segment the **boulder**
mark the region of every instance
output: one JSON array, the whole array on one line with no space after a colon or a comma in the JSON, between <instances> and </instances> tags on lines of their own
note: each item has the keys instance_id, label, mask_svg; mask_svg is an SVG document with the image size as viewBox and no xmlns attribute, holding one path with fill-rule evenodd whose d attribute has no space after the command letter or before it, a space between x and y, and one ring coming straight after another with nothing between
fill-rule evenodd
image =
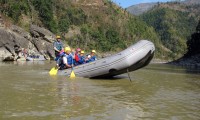
<instances>
[{"instance_id":1,"label":"boulder","mask_svg":"<svg viewBox=\"0 0 200 120\"><path fill-rule=\"evenodd\" d=\"M34 45L39 52L41 54L45 56L46 55L47 55L51 58L55 56L54 55L53 44L45 41L44 39L38 38L33 38L33 41Z\"/></svg>"},{"instance_id":2,"label":"boulder","mask_svg":"<svg viewBox=\"0 0 200 120\"><path fill-rule=\"evenodd\" d=\"M1 13L0 15L0 27L5 27L4 24L4 23Z\"/></svg>"},{"instance_id":3,"label":"boulder","mask_svg":"<svg viewBox=\"0 0 200 120\"><path fill-rule=\"evenodd\" d=\"M194 55L189 57L183 57L177 60L170 62L169 64L179 65L180 66L184 66L192 68L199 68L200 66L200 54L196 54L198 55Z\"/></svg>"},{"instance_id":4,"label":"boulder","mask_svg":"<svg viewBox=\"0 0 200 120\"><path fill-rule=\"evenodd\" d=\"M43 28L37 27L39 26L32 25L30 29L31 31L31 33L28 32L17 26L13 25L9 28L1 27L0 30L0 58L3 58L4 61L11 61L16 59L19 55L14 48L14 46L19 46L20 49L24 49L28 51L28 54L33 55L42 55L47 59L49 59L55 57L54 54L53 45L52 43L54 39L55 35L49 31Z\"/></svg>"},{"instance_id":5,"label":"boulder","mask_svg":"<svg viewBox=\"0 0 200 120\"><path fill-rule=\"evenodd\" d=\"M39 27L35 25L31 25L30 30L31 35L36 38L40 38L39 37L47 41L48 42L52 43L55 39L55 35L51 32L48 30L44 28Z\"/></svg>"},{"instance_id":6,"label":"boulder","mask_svg":"<svg viewBox=\"0 0 200 120\"><path fill-rule=\"evenodd\" d=\"M15 25L12 25L10 29L14 32L17 33L28 40L32 39L31 38L31 37L30 33L29 33L23 29Z\"/></svg>"},{"instance_id":7,"label":"boulder","mask_svg":"<svg viewBox=\"0 0 200 120\"><path fill-rule=\"evenodd\" d=\"M0 28L0 37L1 35L0 40L0 47L4 47L10 52L13 54L15 53L14 49L14 45L18 45L24 48L27 48L28 46L28 44L27 39L26 39L23 37L17 34L9 29L4 29Z\"/></svg>"},{"instance_id":8,"label":"boulder","mask_svg":"<svg viewBox=\"0 0 200 120\"><path fill-rule=\"evenodd\" d=\"M5 61L5 60L9 61L14 60L14 58L10 52L4 47L0 47L0 55L1 61Z\"/></svg>"}]
</instances>

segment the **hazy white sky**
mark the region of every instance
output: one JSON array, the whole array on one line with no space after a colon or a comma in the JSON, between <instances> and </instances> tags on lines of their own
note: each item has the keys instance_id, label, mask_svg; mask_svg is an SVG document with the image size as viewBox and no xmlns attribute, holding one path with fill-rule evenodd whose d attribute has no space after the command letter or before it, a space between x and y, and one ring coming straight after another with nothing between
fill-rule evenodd
<instances>
[{"instance_id":1,"label":"hazy white sky","mask_svg":"<svg viewBox=\"0 0 200 120\"><path fill-rule=\"evenodd\" d=\"M171 0L112 0L112 1L121 6L124 8L126 8L132 5L142 3L155 2L162 2L173 1Z\"/></svg>"}]
</instances>

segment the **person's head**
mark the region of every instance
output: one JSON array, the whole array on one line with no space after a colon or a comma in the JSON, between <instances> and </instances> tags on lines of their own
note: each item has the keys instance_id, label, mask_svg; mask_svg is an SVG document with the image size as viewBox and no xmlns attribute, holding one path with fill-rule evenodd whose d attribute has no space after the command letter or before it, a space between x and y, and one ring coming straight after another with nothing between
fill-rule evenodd
<instances>
[{"instance_id":1,"label":"person's head","mask_svg":"<svg viewBox=\"0 0 200 120\"><path fill-rule=\"evenodd\" d=\"M74 48L71 48L71 52L75 53L76 52Z\"/></svg>"},{"instance_id":2,"label":"person's head","mask_svg":"<svg viewBox=\"0 0 200 120\"><path fill-rule=\"evenodd\" d=\"M61 37L60 36L56 36L56 40L59 41L61 40Z\"/></svg>"},{"instance_id":3,"label":"person's head","mask_svg":"<svg viewBox=\"0 0 200 120\"><path fill-rule=\"evenodd\" d=\"M65 52L66 54L70 54L71 51L70 47L65 47Z\"/></svg>"},{"instance_id":4,"label":"person's head","mask_svg":"<svg viewBox=\"0 0 200 120\"><path fill-rule=\"evenodd\" d=\"M92 49L91 54L93 57L96 53L96 51L94 50L93 51Z\"/></svg>"},{"instance_id":5,"label":"person's head","mask_svg":"<svg viewBox=\"0 0 200 120\"><path fill-rule=\"evenodd\" d=\"M79 53L82 53L79 55L84 56L84 51L83 50Z\"/></svg>"},{"instance_id":6,"label":"person's head","mask_svg":"<svg viewBox=\"0 0 200 120\"><path fill-rule=\"evenodd\" d=\"M81 49L79 48L77 48L76 51L79 55L81 53Z\"/></svg>"}]
</instances>

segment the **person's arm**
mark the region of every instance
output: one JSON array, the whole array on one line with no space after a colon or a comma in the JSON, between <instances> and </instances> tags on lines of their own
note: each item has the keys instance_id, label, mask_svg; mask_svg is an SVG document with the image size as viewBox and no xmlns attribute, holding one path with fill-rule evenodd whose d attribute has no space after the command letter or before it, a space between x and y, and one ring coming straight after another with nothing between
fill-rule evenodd
<instances>
[{"instance_id":1,"label":"person's arm","mask_svg":"<svg viewBox=\"0 0 200 120\"><path fill-rule=\"evenodd\" d=\"M87 57L85 60L86 63L89 63L91 58Z\"/></svg>"},{"instance_id":2,"label":"person's arm","mask_svg":"<svg viewBox=\"0 0 200 120\"><path fill-rule=\"evenodd\" d=\"M60 52L60 50L58 50L56 46L57 46L57 43L55 41L53 45L54 46L54 50L58 52Z\"/></svg>"},{"instance_id":3,"label":"person's arm","mask_svg":"<svg viewBox=\"0 0 200 120\"><path fill-rule=\"evenodd\" d=\"M90 62L91 62L95 61L96 57L94 56L92 56L90 60Z\"/></svg>"},{"instance_id":4,"label":"person's arm","mask_svg":"<svg viewBox=\"0 0 200 120\"><path fill-rule=\"evenodd\" d=\"M84 58L82 56L79 61L80 64L83 64L84 62Z\"/></svg>"}]
</instances>

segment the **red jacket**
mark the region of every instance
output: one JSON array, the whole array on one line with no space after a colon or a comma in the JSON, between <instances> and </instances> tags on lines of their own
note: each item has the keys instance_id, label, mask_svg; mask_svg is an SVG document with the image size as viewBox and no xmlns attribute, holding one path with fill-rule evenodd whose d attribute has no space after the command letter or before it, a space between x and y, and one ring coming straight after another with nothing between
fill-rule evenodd
<instances>
[{"instance_id":1,"label":"red jacket","mask_svg":"<svg viewBox=\"0 0 200 120\"><path fill-rule=\"evenodd\" d=\"M75 56L75 60L77 63L80 59L78 54L76 52Z\"/></svg>"}]
</instances>

